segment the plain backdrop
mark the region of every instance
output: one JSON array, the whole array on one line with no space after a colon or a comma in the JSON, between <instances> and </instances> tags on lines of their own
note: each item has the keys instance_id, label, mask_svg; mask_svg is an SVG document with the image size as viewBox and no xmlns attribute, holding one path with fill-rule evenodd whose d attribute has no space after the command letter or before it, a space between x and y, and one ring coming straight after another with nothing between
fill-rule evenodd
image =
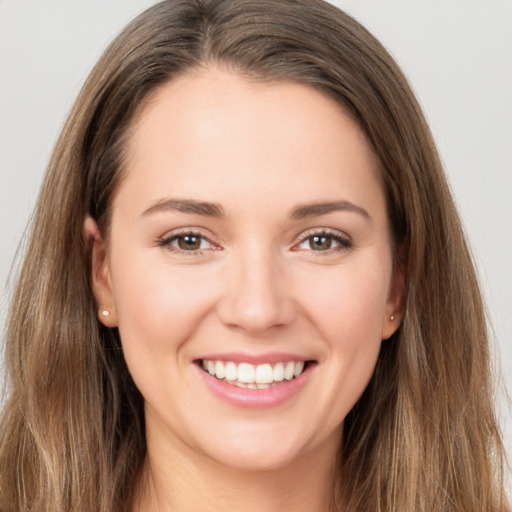
<instances>
[{"instance_id":1,"label":"plain backdrop","mask_svg":"<svg viewBox=\"0 0 512 512\"><path fill-rule=\"evenodd\" d=\"M495 362L509 391L512 386L512 3L508 0L339 0L334 2L358 19L382 41L403 68L419 98L436 139L473 251L486 297L495 335ZM66 114L87 74L107 44L129 19L156 1L147 0L0 0L0 284L2 292L0 319L4 321L10 289L7 281L14 255L34 204L46 164ZM498 399L501 420L508 449L512 453L512 414L503 391Z\"/></svg>"}]
</instances>

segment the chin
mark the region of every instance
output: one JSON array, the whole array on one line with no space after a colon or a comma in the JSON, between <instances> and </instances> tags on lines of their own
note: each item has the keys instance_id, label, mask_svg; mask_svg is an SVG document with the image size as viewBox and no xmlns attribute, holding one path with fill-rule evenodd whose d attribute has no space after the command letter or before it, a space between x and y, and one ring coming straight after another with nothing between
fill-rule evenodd
<instances>
[{"instance_id":1,"label":"chin","mask_svg":"<svg viewBox=\"0 0 512 512\"><path fill-rule=\"evenodd\" d=\"M276 453L275 450L266 448L264 452L259 449L249 449L245 449L236 451L230 450L227 452L217 452L211 455L212 460L221 465L241 473L254 473L276 471L283 469L293 464L297 457L297 453Z\"/></svg>"},{"instance_id":2,"label":"chin","mask_svg":"<svg viewBox=\"0 0 512 512\"><path fill-rule=\"evenodd\" d=\"M262 472L278 470L289 466L297 462L307 455L309 446L308 442L292 432L286 432L285 436L281 428L276 432L270 429L267 431L261 430L257 432L253 431L241 433L227 433L218 441L212 443L213 439L209 439L204 451L209 458L219 464L240 472Z\"/></svg>"}]
</instances>

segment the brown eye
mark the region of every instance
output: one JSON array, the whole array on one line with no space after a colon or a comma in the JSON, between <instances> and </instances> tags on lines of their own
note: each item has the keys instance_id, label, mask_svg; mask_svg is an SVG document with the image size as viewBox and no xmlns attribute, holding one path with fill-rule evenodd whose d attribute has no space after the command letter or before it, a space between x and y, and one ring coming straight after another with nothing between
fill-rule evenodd
<instances>
[{"instance_id":1,"label":"brown eye","mask_svg":"<svg viewBox=\"0 0 512 512\"><path fill-rule=\"evenodd\" d=\"M176 237L175 239L179 248L179 249L187 251L194 250L199 250L201 247L202 237L195 235L192 234L188 235L184 235Z\"/></svg>"},{"instance_id":2,"label":"brown eye","mask_svg":"<svg viewBox=\"0 0 512 512\"><path fill-rule=\"evenodd\" d=\"M208 239L200 234L192 232L183 232L185 233L173 235L160 241L159 245L167 247L171 252L193 253L197 251L212 249L217 248Z\"/></svg>"},{"instance_id":3,"label":"brown eye","mask_svg":"<svg viewBox=\"0 0 512 512\"><path fill-rule=\"evenodd\" d=\"M311 249L317 251L321 251L330 249L332 245L332 237L328 235L316 235L309 237L309 244Z\"/></svg>"},{"instance_id":4,"label":"brown eye","mask_svg":"<svg viewBox=\"0 0 512 512\"><path fill-rule=\"evenodd\" d=\"M319 253L323 252L330 253L349 249L353 244L347 236L337 232L333 233L320 231L312 234L306 235L299 244L295 246L295 250L307 251L311 251Z\"/></svg>"}]
</instances>

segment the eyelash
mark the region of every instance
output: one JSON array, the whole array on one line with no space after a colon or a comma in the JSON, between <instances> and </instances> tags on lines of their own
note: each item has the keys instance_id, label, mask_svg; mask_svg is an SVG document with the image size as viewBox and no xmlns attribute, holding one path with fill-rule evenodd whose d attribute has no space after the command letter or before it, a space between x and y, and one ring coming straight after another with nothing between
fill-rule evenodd
<instances>
[{"instance_id":1,"label":"eyelash","mask_svg":"<svg viewBox=\"0 0 512 512\"><path fill-rule=\"evenodd\" d=\"M213 250L217 250L219 246L216 246L206 237L200 233L192 230L183 229L178 231L167 237L158 240L158 245L164 247L171 252L188 256L198 255L203 254L204 249L200 249L188 250L181 249L172 245L173 242L185 237L194 237L208 242L213 248Z\"/></svg>"},{"instance_id":2,"label":"eyelash","mask_svg":"<svg viewBox=\"0 0 512 512\"><path fill-rule=\"evenodd\" d=\"M304 233L291 249L295 251L300 251L299 246L308 240L312 240L314 237L330 239L338 244L338 247L330 247L325 250L315 250L311 248L309 250L317 256L341 252L349 249L354 245L348 236L339 233L341 232L322 229L324 230L315 230ZM164 238L158 240L158 245L164 247L171 252L182 255L191 256L203 254L203 249L186 250L176 247L172 244L181 238L188 237L194 237L208 242L212 246L207 249L217 250L221 248L215 245L206 237L200 233L192 230L183 229Z\"/></svg>"},{"instance_id":3,"label":"eyelash","mask_svg":"<svg viewBox=\"0 0 512 512\"><path fill-rule=\"evenodd\" d=\"M315 250L311 248L309 250L317 256L341 252L352 248L353 244L349 237L339 232L326 229L321 230L315 230L304 233L300 238L299 242L295 244L293 250L300 251L298 247L308 240L312 240L314 237L323 238L328 238L340 245L337 247L330 247L325 250Z\"/></svg>"}]
</instances>

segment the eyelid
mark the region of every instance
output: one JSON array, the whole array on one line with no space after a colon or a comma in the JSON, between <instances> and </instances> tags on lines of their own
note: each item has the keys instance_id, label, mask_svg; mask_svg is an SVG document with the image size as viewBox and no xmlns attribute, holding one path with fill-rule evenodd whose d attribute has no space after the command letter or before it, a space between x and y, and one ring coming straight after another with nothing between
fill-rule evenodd
<instances>
[{"instance_id":1,"label":"eyelid","mask_svg":"<svg viewBox=\"0 0 512 512\"><path fill-rule=\"evenodd\" d=\"M210 237L201 232L200 228L189 227L185 228L179 228L170 232L168 232L157 240L157 245L164 247L171 252L178 254L189 255L202 254L203 251L218 250L222 249L222 247L212 241ZM206 249L184 250L171 244L173 241L180 237L187 236L196 236L197 237L207 241L210 245L210 247Z\"/></svg>"},{"instance_id":2,"label":"eyelid","mask_svg":"<svg viewBox=\"0 0 512 512\"><path fill-rule=\"evenodd\" d=\"M204 234L200 228L190 227L181 228L168 232L157 240L158 245L166 248L171 252L186 255L202 254L203 251L222 250L221 246L212 241L211 237ZM302 243L314 236L324 236L332 238L339 246L317 251L311 249L308 251L316 253L316 255L329 254L350 249L354 245L351 237L344 232L330 228L311 228L301 233L291 247L291 251L308 250L298 248ZM181 236L188 236L196 236L208 242L210 246L206 249L185 250L170 244L175 240Z\"/></svg>"},{"instance_id":3,"label":"eyelid","mask_svg":"<svg viewBox=\"0 0 512 512\"><path fill-rule=\"evenodd\" d=\"M350 249L353 245L353 242L350 236L341 231L330 228L312 228L300 234L297 241L292 245L292 250L299 251L298 246L313 236L325 236L330 237L338 243L339 247L330 248L323 251L314 251L313 249L309 250L317 255L327 254Z\"/></svg>"}]
</instances>

